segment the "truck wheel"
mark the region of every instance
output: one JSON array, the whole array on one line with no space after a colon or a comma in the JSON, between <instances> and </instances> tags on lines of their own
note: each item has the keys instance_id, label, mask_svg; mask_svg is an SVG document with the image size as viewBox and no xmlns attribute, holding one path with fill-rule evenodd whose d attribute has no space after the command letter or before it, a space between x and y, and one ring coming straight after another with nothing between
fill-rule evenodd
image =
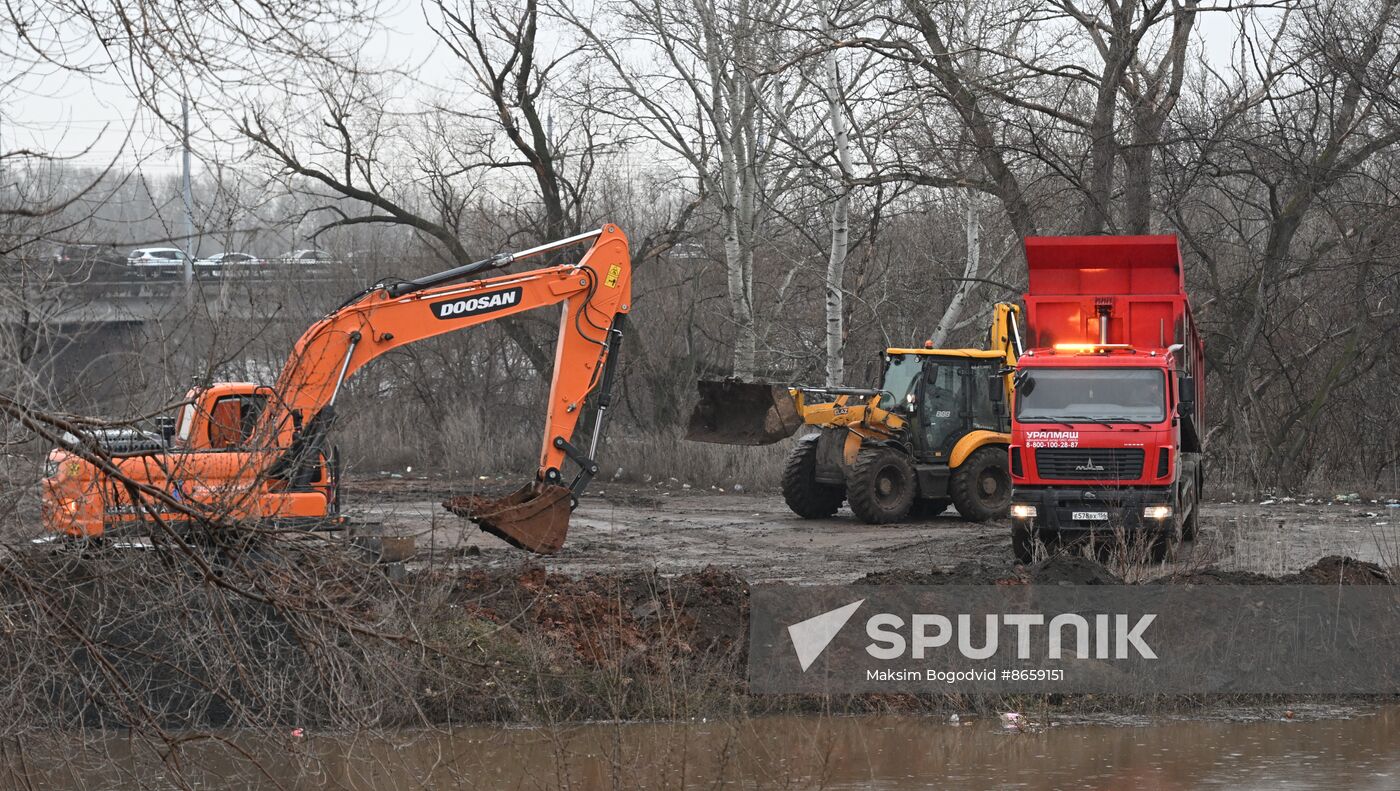
<instances>
[{"instance_id":1,"label":"truck wheel","mask_svg":"<svg viewBox=\"0 0 1400 791\"><path fill-rule=\"evenodd\" d=\"M792 511L801 517L809 519L829 517L836 513L845 498L845 494L841 487L820 483L815 479L817 446L816 441L800 441L793 449L786 463L781 482L781 487L784 499Z\"/></svg>"},{"instance_id":2,"label":"truck wheel","mask_svg":"<svg viewBox=\"0 0 1400 791\"><path fill-rule=\"evenodd\" d=\"M1183 521L1181 531L1181 536L1183 540L1192 541L1196 540L1199 532L1198 507L1199 500L1193 495L1190 501L1190 508L1186 517Z\"/></svg>"},{"instance_id":3,"label":"truck wheel","mask_svg":"<svg viewBox=\"0 0 1400 791\"><path fill-rule=\"evenodd\" d=\"M847 494L852 511L864 522L872 524L883 524L901 521L908 516L915 500L916 488L915 472L907 454L888 448L868 448L860 452L847 477Z\"/></svg>"},{"instance_id":4,"label":"truck wheel","mask_svg":"<svg viewBox=\"0 0 1400 791\"><path fill-rule=\"evenodd\" d=\"M909 514L916 519L930 519L941 515L952 502L946 498L916 498Z\"/></svg>"},{"instance_id":5,"label":"truck wheel","mask_svg":"<svg viewBox=\"0 0 1400 791\"><path fill-rule=\"evenodd\" d=\"M1012 490L1006 448L997 446L988 446L979 449L968 456L952 474L949 484L949 491L953 503L962 517L970 521L985 521L1006 516L1012 496Z\"/></svg>"},{"instance_id":6,"label":"truck wheel","mask_svg":"<svg viewBox=\"0 0 1400 791\"><path fill-rule=\"evenodd\" d=\"M1199 521L1198 516L1199 512L1200 494L1199 476L1196 477L1197 484L1192 487L1189 500L1189 509L1188 514L1182 525L1182 540L1195 541L1199 532Z\"/></svg>"},{"instance_id":7,"label":"truck wheel","mask_svg":"<svg viewBox=\"0 0 1400 791\"><path fill-rule=\"evenodd\" d=\"M1035 540L1033 532L1027 525L1013 524L1011 531L1011 540L1013 556L1017 563L1028 564L1034 561L1034 548Z\"/></svg>"},{"instance_id":8,"label":"truck wheel","mask_svg":"<svg viewBox=\"0 0 1400 791\"><path fill-rule=\"evenodd\" d=\"M1161 531L1151 536L1150 553L1151 560L1155 563L1163 563L1175 559L1177 551L1184 535L1183 521L1174 515L1168 525L1164 525Z\"/></svg>"}]
</instances>

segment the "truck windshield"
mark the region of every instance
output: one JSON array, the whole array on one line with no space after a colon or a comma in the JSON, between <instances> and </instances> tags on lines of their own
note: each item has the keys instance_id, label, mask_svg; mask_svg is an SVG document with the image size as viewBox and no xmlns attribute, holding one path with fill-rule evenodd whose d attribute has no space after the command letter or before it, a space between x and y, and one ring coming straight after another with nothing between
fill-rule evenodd
<instances>
[{"instance_id":1,"label":"truck windshield","mask_svg":"<svg viewBox=\"0 0 1400 791\"><path fill-rule=\"evenodd\" d=\"M893 401L889 403L882 403L881 408L894 409L909 404L922 367L920 358L913 355L891 355L889 359L881 389L891 394ZM880 401L884 402L883 395Z\"/></svg>"},{"instance_id":2,"label":"truck windshield","mask_svg":"<svg viewBox=\"0 0 1400 791\"><path fill-rule=\"evenodd\" d=\"M1016 394L1016 417L1020 421L1077 422L1083 421L1106 422L1134 422L1155 423L1164 420L1166 412L1165 381L1163 373L1157 369L1095 368L1025 369L1028 376Z\"/></svg>"}]
</instances>

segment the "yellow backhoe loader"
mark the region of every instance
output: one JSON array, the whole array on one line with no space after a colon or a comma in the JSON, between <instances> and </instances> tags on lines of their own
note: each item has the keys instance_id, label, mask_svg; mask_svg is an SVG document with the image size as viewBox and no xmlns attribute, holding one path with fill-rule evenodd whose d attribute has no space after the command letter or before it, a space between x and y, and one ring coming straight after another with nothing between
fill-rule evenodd
<instances>
[{"instance_id":1,"label":"yellow backhoe loader","mask_svg":"<svg viewBox=\"0 0 1400 791\"><path fill-rule=\"evenodd\" d=\"M1008 466L1010 371L1020 354L1019 305L997 303L986 349L889 348L883 353L884 375L879 388L784 386L726 380L698 382L700 398L690 420L686 439L719 444L764 445L782 440L806 425L819 430L800 439L786 462L781 489L789 508L804 518L829 518L847 501L857 517L868 523L889 523L938 515L951 503L965 520L981 521L1005 515L1011 499L1011 479Z\"/></svg>"}]
</instances>

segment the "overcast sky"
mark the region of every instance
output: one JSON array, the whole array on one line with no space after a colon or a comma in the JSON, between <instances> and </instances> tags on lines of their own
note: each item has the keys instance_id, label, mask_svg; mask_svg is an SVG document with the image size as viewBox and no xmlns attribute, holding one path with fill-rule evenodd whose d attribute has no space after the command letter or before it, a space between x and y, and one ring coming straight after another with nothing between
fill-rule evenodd
<instances>
[{"instance_id":1,"label":"overcast sky","mask_svg":"<svg viewBox=\"0 0 1400 791\"><path fill-rule=\"evenodd\" d=\"M134 97L115 71L96 77L54 71L33 74L13 84L0 97L0 150L23 148L55 152L83 165L103 166L116 157L124 166L139 162L141 169L155 175L180 171L178 137L147 113L141 112ZM418 0L387 0L379 27L370 34L369 45L360 51L369 63L409 70L417 79L400 81L405 99L441 95L450 89L455 66L433 34ZM1207 60L1219 66L1229 62L1236 37L1236 20L1228 13L1203 14L1197 24L1197 41L1204 44ZM204 130L201 125L222 123L216 114L191 122L197 148L211 153L208 130L227 138L229 129ZM169 113L178 109L178 100L172 98ZM230 127L234 112L224 111ZM131 140L125 139L130 126Z\"/></svg>"}]
</instances>

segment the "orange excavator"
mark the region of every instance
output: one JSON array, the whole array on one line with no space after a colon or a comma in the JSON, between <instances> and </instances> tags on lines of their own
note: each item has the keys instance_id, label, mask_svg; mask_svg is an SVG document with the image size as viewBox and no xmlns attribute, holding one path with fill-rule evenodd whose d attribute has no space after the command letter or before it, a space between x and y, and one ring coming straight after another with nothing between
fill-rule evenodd
<instances>
[{"instance_id":1,"label":"orange excavator","mask_svg":"<svg viewBox=\"0 0 1400 791\"><path fill-rule=\"evenodd\" d=\"M142 526L255 524L280 528L314 528L342 524L338 460L327 438L335 419L336 399L347 379L367 363L398 347L545 306L563 306L537 478L505 498L460 497L448 507L517 547L548 555L563 545L573 507L598 468L594 460L609 404L625 320L631 306L631 270L627 239L619 227L606 227L516 253L507 253L414 280L380 283L365 290L313 325L300 337L274 385L222 383L191 389L175 417L162 419L159 430L95 429L67 433L49 456L43 490L43 519L50 533L92 539L111 531ZM586 243L591 245L577 262L475 280L482 273ZM584 402L592 394L596 409L587 449L573 440ZM569 482L563 478L566 458L578 469Z\"/></svg>"}]
</instances>

